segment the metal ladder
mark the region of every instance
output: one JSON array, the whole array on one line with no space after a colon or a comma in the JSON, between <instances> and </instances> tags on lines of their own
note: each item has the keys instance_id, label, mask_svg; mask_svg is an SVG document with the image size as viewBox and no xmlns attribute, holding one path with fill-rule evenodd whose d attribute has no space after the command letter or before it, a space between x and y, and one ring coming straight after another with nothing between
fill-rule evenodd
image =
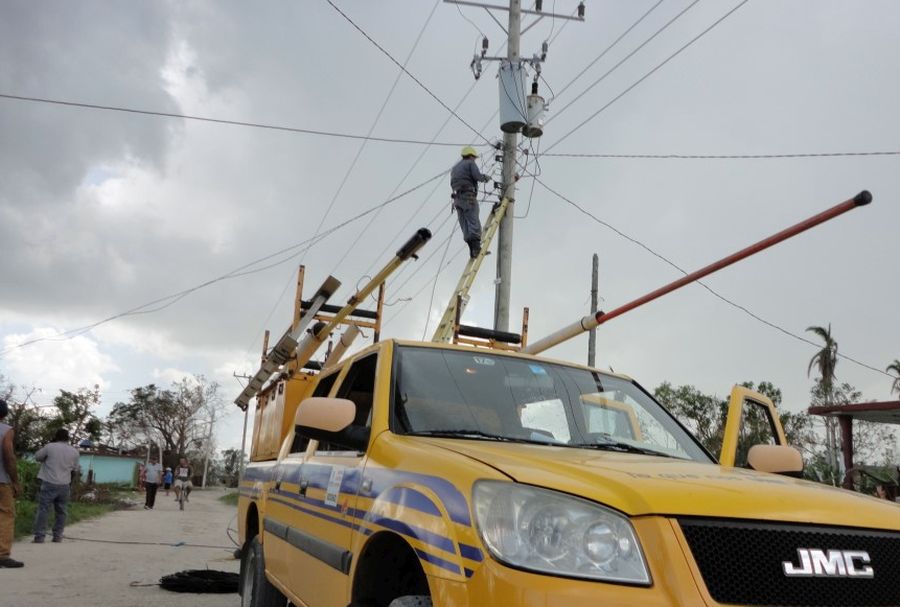
<instances>
[{"instance_id":1,"label":"metal ladder","mask_svg":"<svg viewBox=\"0 0 900 607\"><path fill-rule=\"evenodd\" d=\"M491 243L508 208L509 199L503 198L491 213L484 229L481 249L476 257L470 258L463 271L456 288L450 298L448 305L432 338L432 342L450 342L453 336L453 331L456 318L458 301L463 308L468 300L468 293L477 275L483 260L487 253ZM458 314L462 316L462 309Z\"/></svg>"}]
</instances>

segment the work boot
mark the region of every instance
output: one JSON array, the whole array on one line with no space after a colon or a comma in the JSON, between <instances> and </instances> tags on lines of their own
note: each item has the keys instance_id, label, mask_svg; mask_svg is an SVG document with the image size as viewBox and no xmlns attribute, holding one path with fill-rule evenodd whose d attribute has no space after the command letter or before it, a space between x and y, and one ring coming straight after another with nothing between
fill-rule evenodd
<instances>
[{"instance_id":1,"label":"work boot","mask_svg":"<svg viewBox=\"0 0 900 607\"><path fill-rule=\"evenodd\" d=\"M0 568L20 568L24 566L24 563L13 559L9 557L0 558Z\"/></svg>"},{"instance_id":2,"label":"work boot","mask_svg":"<svg viewBox=\"0 0 900 607\"><path fill-rule=\"evenodd\" d=\"M468 241L470 252L470 258L476 258L481 248L481 240L477 241Z\"/></svg>"},{"instance_id":3,"label":"work boot","mask_svg":"<svg viewBox=\"0 0 900 607\"><path fill-rule=\"evenodd\" d=\"M40 543L44 543L45 539L43 536L35 536L32 541L32 543L36 543L36 544Z\"/></svg>"}]
</instances>

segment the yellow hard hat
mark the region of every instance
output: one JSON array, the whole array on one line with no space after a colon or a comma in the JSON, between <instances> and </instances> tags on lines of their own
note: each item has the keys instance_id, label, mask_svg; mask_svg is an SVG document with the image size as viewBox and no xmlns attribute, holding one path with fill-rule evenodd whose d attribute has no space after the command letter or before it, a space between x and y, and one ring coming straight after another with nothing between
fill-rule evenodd
<instances>
[{"instance_id":1,"label":"yellow hard hat","mask_svg":"<svg viewBox=\"0 0 900 607\"><path fill-rule=\"evenodd\" d=\"M477 158L480 156L473 146L465 146L461 152L461 156L465 158L466 157L471 156Z\"/></svg>"}]
</instances>

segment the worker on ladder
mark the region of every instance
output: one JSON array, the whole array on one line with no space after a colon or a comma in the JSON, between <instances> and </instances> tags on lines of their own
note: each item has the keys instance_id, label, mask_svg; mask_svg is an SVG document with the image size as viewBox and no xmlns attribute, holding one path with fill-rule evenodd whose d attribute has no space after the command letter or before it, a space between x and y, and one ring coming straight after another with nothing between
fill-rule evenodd
<instances>
[{"instance_id":1,"label":"worker on ladder","mask_svg":"<svg viewBox=\"0 0 900 607\"><path fill-rule=\"evenodd\" d=\"M475 258L481 250L481 227L478 204L478 182L489 182L490 177L482 174L475 160L479 156L476 150L471 146L465 146L461 152L462 159L452 168L450 184L452 190L453 206L457 212L464 240L469 245L470 257Z\"/></svg>"}]
</instances>

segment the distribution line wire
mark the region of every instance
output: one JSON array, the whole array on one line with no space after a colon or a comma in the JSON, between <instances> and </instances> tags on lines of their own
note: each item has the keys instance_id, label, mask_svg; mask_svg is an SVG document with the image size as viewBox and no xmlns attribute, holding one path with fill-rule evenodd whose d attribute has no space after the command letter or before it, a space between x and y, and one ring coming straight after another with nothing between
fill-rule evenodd
<instances>
[{"instance_id":1,"label":"distribution line wire","mask_svg":"<svg viewBox=\"0 0 900 607\"><path fill-rule=\"evenodd\" d=\"M429 323L431 310L433 305L436 288L440 272L435 274L432 286L431 295L427 311L424 328L423 327L422 341L425 341ZM449 236L441 258L438 267L442 268L451 244L451 239L455 232L455 223L451 228L451 232Z\"/></svg>"},{"instance_id":2,"label":"distribution line wire","mask_svg":"<svg viewBox=\"0 0 900 607\"><path fill-rule=\"evenodd\" d=\"M612 105L684 51L747 3L750 0L742 0L742 1L681 47L608 102L564 135L558 139L546 150L545 155L563 141L576 132L602 112Z\"/></svg>"},{"instance_id":3,"label":"distribution line wire","mask_svg":"<svg viewBox=\"0 0 900 607\"><path fill-rule=\"evenodd\" d=\"M565 92L569 88L583 75L611 50L625 37L647 17L665 0L659 0L644 13L627 29L586 66L573 78L556 94L551 93L551 98L549 103L552 103L557 97Z\"/></svg>"},{"instance_id":4,"label":"distribution line wire","mask_svg":"<svg viewBox=\"0 0 900 607\"><path fill-rule=\"evenodd\" d=\"M443 107L480 138L490 145L492 143L461 117L426 86L414 75L402 65L386 50L365 31L358 25L331 0L326 0L331 7L337 12L361 34L405 73L421 88Z\"/></svg>"},{"instance_id":5,"label":"distribution line wire","mask_svg":"<svg viewBox=\"0 0 900 607\"><path fill-rule=\"evenodd\" d=\"M104 324L126 317L159 311L172 305L188 295L219 282L244 276L262 271L291 260L302 252L305 245L308 249L322 241L325 237L398 200L447 175L450 171L443 171L415 186L364 211L324 231L316 238L309 238L247 263L227 273L184 290L158 298L135 307L81 327L65 331L56 336L35 338L7 348L0 352L0 358L12 351L40 342L49 341L60 341L73 338ZM291 255L273 263L260 267L254 267L262 263L293 251Z\"/></svg>"},{"instance_id":6,"label":"distribution line wire","mask_svg":"<svg viewBox=\"0 0 900 607\"><path fill-rule=\"evenodd\" d=\"M883 156L900 156L900 151L864 151L862 152L837 152L803 153L765 154L635 154L603 154L555 153L543 154L544 157L573 158L635 159L692 160L699 159L703 160L716 159L780 159L803 158L852 157Z\"/></svg>"},{"instance_id":7,"label":"distribution line wire","mask_svg":"<svg viewBox=\"0 0 900 607\"><path fill-rule=\"evenodd\" d=\"M421 294L431 283L430 277L410 298L406 299L397 311L392 316L385 320L385 325L397 318L405 308ZM450 266L453 262L467 247L460 247L454 255L448 260L444 266L438 269L437 275L440 275L444 270Z\"/></svg>"},{"instance_id":8,"label":"distribution line wire","mask_svg":"<svg viewBox=\"0 0 900 607\"><path fill-rule=\"evenodd\" d=\"M0 93L0 98L31 102L100 110L197 121L211 123L279 131L311 135L371 141L382 143L422 145L432 145L450 147L459 147L467 144L452 142L434 142L412 139L380 137L293 127L255 122L232 120L169 112L154 111L120 106L94 104L55 99L24 96Z\"/></svg>"},{"instance_id":9,"label":"distribution line wire","mask_svg":"<svg viewBox=\"0 0 900 607\"><path fill-rule=\"evenodd\" d=\"M694 0L679 12L643 42L624 57L611 68L593 82L573 99L546 121L547 125L564 112L591 90L619 68L622 65L677 21L692 8L699 3L700 0ZM649 11L637 21L621 36L599 55L595 61L601 58L619 42L634 27L642 21L644 17L648 15ZM593 62L578 75L575 80L569 83L563 90L573 83L579 77L593 64ZM651 10L655 9L657 5L654 5Z\"/></svg>"},{"instance_id":10,"label":"distribution line wire","mask_svg":"<svg viewBox=\"0 0 900 607\"><path fill-rule=\"evenodd\" d=\"M688 272L670 259L658 252L639 240L627 234L605 221L599 218L580 205L555 190L538 178L534 179L547 190L597 223L609 229L619 236L642 248L682 274L687 276ZM746 314L761 323L799 341L821 349L821 345L815 342L761 317L742 305L724 296L710 287L705 282L698 280L697 284L722 301ZM884 371L840 352L836 355L862 367L888 377L894 377Z\"/></svg>"},{"instance_id":11,"label":"distribution line wire","mask_svg":"<svg viewBox=\"0 0 900 607\"><path fill-rule=\"evenodd\" d=\"M329 215L355 168L372 135L392 97L402 76L403 72L399 71L372 123L366 134L367 138L362 140L354 157L347 169L316 229L316 236ZM254 333L253 340L246 350L245 357L249 356L250 351L256 341L263 333L269 321L285 296L291 283L292 271L289 275L288 279L259 330ZM441 0L437 0L428 15L403 63L403 68L407 65L418 46L426 29L432 18ZM334 275L337 269L349 253L351 247L347 247L343 255L329 274ZM380 209L370 219L367 228L380 213ZM390 193L389 197L395 194L401 184ZM305 252L298 263L302 264L305 257ZM430 148L430 146L426 146L422 154Z\"/></svg>"}]
</instances>

